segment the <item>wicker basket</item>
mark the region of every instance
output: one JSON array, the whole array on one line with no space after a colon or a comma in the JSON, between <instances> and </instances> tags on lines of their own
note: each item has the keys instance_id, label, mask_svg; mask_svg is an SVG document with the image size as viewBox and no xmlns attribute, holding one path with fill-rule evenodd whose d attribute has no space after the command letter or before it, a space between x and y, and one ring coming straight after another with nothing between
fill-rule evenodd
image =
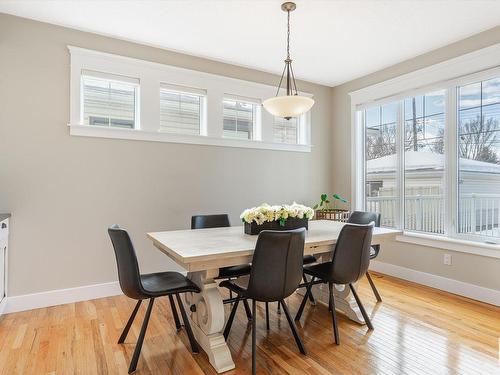
<instances>
[{"instance_id":1,"label":"wicker basket","mask_svg":"<svg viewBox=\"0 0 500 375\"><path fill-rule=\"evenodd\" d=\"M315 219L318 220L330 220L334 221L347 222L351 213L347 210L339 209L330 209L328 210L316 210L315 213Z\"/></svg>"}]
</instances>

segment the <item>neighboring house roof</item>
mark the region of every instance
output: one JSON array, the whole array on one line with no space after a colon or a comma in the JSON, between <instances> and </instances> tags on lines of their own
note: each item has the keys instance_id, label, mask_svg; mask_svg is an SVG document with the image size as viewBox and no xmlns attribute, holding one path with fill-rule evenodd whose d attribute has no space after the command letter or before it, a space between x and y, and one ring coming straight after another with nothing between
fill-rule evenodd
<instances>
[{"instance_id":1,"label":"neighboring house roof","mask_svg":"<svg viewBox=\"0 0 500 375\"><path fill-rule=\"evenodd\" d=\"M405 169L412 171L438 171L443 170L444 162L444 155L426 151L407 151L405 154ZM462 171L495 174L500 174L500 165L486 162L462 158L460 158L460 170ZM389 155L387 156L367 161L367 173L386 173L395 171L397 163L397 155Z\"/></svg>"}]
</instances>

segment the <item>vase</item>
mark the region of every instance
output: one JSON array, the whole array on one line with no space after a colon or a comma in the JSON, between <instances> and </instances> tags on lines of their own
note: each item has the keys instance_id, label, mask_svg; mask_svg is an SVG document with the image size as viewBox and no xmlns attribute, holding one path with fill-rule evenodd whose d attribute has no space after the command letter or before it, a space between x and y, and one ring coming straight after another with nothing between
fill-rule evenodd
<instances>
[{"instance_id":1,"label":"vase","mask_svg":"<svg viewBox=\"0 0 500 375\"><path fill-rule=\"evenodd\" d=\"M276 230L280 231L287 230L291 230L300 228L304 228L308 229L308 219L304 218L301 219L297 218L288 218L282 227L279 221L266 222L260 225L255 222L249 223L244 222L244 233L250 235L255 235L259 234L262 230Z\"/></svg>"}]
</instances>

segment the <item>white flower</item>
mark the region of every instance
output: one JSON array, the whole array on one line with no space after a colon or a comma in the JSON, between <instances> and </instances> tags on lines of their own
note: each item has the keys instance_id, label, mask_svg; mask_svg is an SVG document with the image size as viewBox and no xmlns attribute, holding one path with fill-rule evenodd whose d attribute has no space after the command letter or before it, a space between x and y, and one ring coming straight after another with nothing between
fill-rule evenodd
<instances>
[{"instance_id":1,"label":"white flower","mask_svg":"<svg viewBox=\"0 0 500 375\"><path fill-rule=\"evenodd\" d=\"M249 223L256 222L259 226L266 222L270 222L284 220L285 222L288 218L311 219L314 215L314 211L312 208L293 202L293 205L275 205L271 206L265 203L257 207L253 207L245 210L241 213L240 217L244 222Z\"/></svg>"}]
</instances>

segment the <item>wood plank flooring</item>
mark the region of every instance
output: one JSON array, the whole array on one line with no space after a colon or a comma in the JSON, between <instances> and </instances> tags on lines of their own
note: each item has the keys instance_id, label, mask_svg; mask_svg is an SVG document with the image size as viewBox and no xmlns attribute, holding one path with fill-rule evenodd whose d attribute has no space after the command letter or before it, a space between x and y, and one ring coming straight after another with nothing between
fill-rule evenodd
<instances>
[{"instance_id":1,"label":"wood plank flooring","mask_svg":"<svg viewBox=\"0 0 500 375\"><path fill-rule=\"evenodd\" d=\"M350 321L339 314L340 346L334 344L330 316L325 305L307 306L298 328L308 351L308 356L300 355L293 339L284 315L277 315L275 304L271 306L271 330L266 332L263 304L258 310L258 372L264 374L470 374L491 375L500 374L499 348L500 326L500 308L467 299L383 275L372 273L384 301L378 305L365 279L359 285L360 296L373 320L375 330L370 332L364 327ZM5 315L0 318L0 375L23 374L126 374L145 311L142 307L124 345L115 344L135 302L123 296L118 296ZM205 354L191 355L185 332L177 333L170 311L167 298L156 301L138 366L137 375L152 374L215 374ZM243 309L239 310L228 342L237 368L226 375L251 374L251 336ZM287 300L293 315L296 311L301 299L294 295Z\"/></svg>"}]
</instances>

